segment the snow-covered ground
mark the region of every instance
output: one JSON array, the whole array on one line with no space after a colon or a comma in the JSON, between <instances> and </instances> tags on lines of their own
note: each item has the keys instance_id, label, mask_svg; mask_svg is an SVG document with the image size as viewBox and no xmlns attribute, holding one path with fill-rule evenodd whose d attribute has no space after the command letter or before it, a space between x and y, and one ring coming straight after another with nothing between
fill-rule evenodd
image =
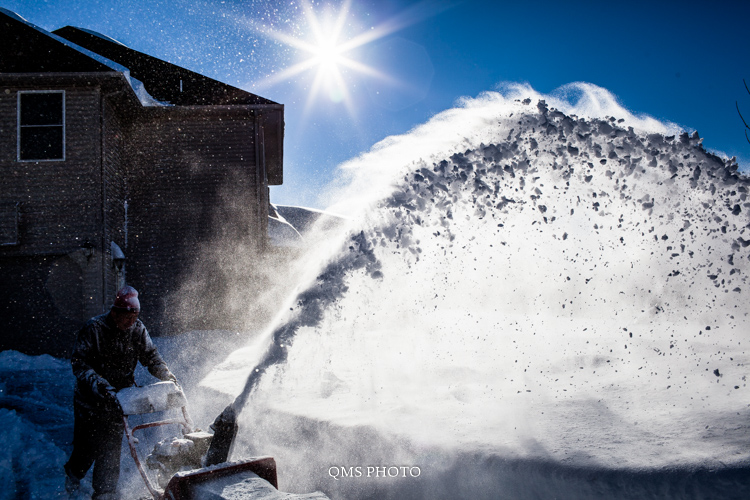
<instances>
[{"instance_id":1,"label":"snow-covered ground","mask_svg":"<svg viewBox=\"0 0 750 500\"><path fill-rule=\"evenodd\" d=\"M1 351L0 357L0 457L0 499L30 498L56 498L55 493L62 490L62 466L67 460L67 452L72 436L72 400L73 376L69 363L47 356L30 357L13 351Z\"/></svg>"},{"instance_id":2,"label":"snow-covered ground","mask_svg":"<svg viewBox=\"0 0 750 500\"><path fill-rule=\"evenodd\" d=\"M390 138L344 166L334 212L350 216L348 229L318 245L297 263L300 285L268 330L247 340L227 332L200 332L156 342L185 388L198 424L205 427L234 396L243 405L239 438L232 456L267 454L277 458L280 489L295 492L321 490L333 498L747 498L750 493L750 398L747 385L750 333L747 299L750 289L750 183L733 162L706 152L698 136L623 110L604 89L581 84L568 89L581 98L573 104L521 88L468 100L403 136ZM2 352L0 375L3 428L2 482L25 492L54 492L70 445L72 376L64 361ZM123 457L123 489L131 497L136 479Z\"/></svg>"},{"instance_id":3,"label":"snow-covered ground","mask_svg":"<svg viewBox=\"0 0 750 500\"><path fill-rule=\"evenodd\" d=\"M29 356L13 351L1 351L0 356L0 441L3 445L0 449L0 499L46 499L65 498L63 466L70 456L73 431L73 390L75 382L69 361L53 358L47 355ZM213 391L197 388L197 382L219 361L238 344L238 335L232 332L218 331L194 331L180 337L156 338L155 342L188 396L190 413L198 427L205 429L232 399ZM148 493L134 465L126 443L122 442L120 492L124 500L148 498ZM171 432L176 432L177 428L144 434L142 452L144 457L157 442ZM140 365L136 373L136 380L139 385L156 382ZM83 494L91 494L91 469L82 483ZM142 417L132 417L137 424Z\"/></svg>"}]
</instances>

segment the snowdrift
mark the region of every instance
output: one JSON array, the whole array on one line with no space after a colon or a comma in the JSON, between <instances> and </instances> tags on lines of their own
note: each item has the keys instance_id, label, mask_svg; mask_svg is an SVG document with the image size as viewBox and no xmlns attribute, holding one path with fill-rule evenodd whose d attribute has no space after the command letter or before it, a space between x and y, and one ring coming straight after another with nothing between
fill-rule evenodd
<instances>
[{"instance_id":1,"label":"snowdrift","mask_svg":"<svg viewBox=\"0 0 750 500\"><path fill-rule=\"evenodd\" d=\"M543 100L490 94L443 114L405 136L390 139L345 167L361 210L344 244L325 260L316 278L307 284L265 336L229 358L202 383L240 397L245 404L245 428L263 430L245 435L245 447L271 454L294 469L279 476L306 488L366 498L374 483L362 479L332 480L328 467L377 464L422 466L421 480L387 479L401 494L456 496L435 486L468 455L477 465L461 491L465 498L497 497L499 469L486 461L519 460L603 470L647 470L741 466L750 460L747 345L750 248L748 177L737 172L737 163L706 152L697 133L672 134L669 127L595 102L588 93L575 109L558 100L554 109ZM527 483L526 497L541 494ZM622 112L622 117L605 116L602 111Z\"/></svg>"},{"instance_id":2,"label":"snowdrift","mask_svg":"<svg viewBox=\"0 0 750 500\"><path fill-rule=\"evenodd\" d=\"M62 466L67 460L72 438L73 417L72 396L74 379L68 362L54 358L48 355L30 356L14 351L1 351L0 356L0 441L3 445L0 454L0 484L4 485L0 493L0 499L35 498L57 498L64 495Z\"/></svg>"}]
</instances>

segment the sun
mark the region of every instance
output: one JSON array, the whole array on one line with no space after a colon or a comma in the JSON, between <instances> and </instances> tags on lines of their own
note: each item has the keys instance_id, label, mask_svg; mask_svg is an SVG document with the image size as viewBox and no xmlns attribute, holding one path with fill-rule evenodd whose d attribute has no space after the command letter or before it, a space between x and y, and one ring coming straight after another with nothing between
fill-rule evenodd
<instances>
[{"instance_id":1,"label":"sun","mask_svg":"<svg viewBox=\"0 0 750 500\"><path fill-rule=\"evenodd\" d=\"M278 41L296 52L296 62L267 78L254 82L253 87L261 89L303 78L307 98L304 110L306 115L314 104L326 100L335 104L343 104L352 116L357 115L352 90L357 83L375 80L394 86L404 86L406 82L401 82L392 76L359 60L360 49L365 46L452 7L452 0L422 0L403 11L374 26L367 27L352 10L352 0L343 0L337 10L324 3L314 8L310 0L301 0L299 4L303 15L294 35L259 25L245 19L250 28L266 37Z\"/></svg>"},{"instance_id":2,"label":"sun","mask_svg":"<svg viewBox=\"0 0 750 500\"><path fill-rule=\"evenodd\" d=\"M335 40L323 40L318 46L314 48L314 56L318 65L329 70L334 70L345 61L341 54L342 50Z\"/></svg>"},{"instance_id":3,"label":"sun","mask_svg":"<svg viewBox=\"0 0 750 500\"><path fill-rule=\"evenodd\" d=\"M294 36L286 33L268 29L261 30L263 34L295 49L298 55L297 62L268 78L256 83L257 87L268 87L307 74L313 79L309 85L305 110L324 97L334 103L343 103L354 116L355 108L350 89L358 77L375 78L390 81L390 77L356 59L356 49L397 31L413 21L406 22L402 19L392 19L378 26L352 33L353 27L358 24L351 11L351 0L345 0L336 13L328 7L316 12L309 1L303 0L301 4L304 14L302 34Z\"/></svg>"},{"instance_id":4,"label":"sun","mask_svg":"<svg viewBox=\"0 0 750 500\"><path fill-rule=\"evenodd\" d=\"M309 72L313 76L309 89L306 109L323 96L335 103L342 103L353 112L353 104L349 87L352 80L344 75L350 70L373 77L386 78L375 70L356 60L352 55L353 50L373 40L372 36L366 31L347 38L348 33L344 33L344 28L350 25L351 0L346 0L341 6L337 14L328 9L317 14L309 2L303 1L305 33L298 37L275 31L266 32L271 37L297 50L300 60L296 63L263 82L264 86L291 79Z\"/></svg>"}]
</instances>

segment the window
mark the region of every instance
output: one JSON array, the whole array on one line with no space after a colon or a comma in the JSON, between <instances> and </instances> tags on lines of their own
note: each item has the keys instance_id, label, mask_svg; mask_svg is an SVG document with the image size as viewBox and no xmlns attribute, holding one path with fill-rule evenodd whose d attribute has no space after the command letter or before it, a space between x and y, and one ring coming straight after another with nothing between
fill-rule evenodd
<instances>
[{"instance_id":1,"label":"window","mask_svg":"<svg viewBox=\"0 0 750 500\"><path fill-rule=\"evenodd\" d=\"M65 132L64 128L65 112L65 96L64 91L25 91L18 93L18 159L23 161L42 160L65 160Z\"/></svg>"}]
</instances>

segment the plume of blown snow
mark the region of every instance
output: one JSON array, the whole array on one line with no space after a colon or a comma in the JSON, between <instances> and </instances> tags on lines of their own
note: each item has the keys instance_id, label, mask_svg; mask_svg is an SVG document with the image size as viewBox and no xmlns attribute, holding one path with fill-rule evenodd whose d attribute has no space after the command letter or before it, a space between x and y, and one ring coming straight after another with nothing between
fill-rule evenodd
<instances>
[{"instance_id":1,"label":"plume of blown snow","mask_svg":"<svg viewBox=\"0 0 750 500\"><path fill-rule=\"evenodd\" d=\"M555 97L535 95L525 86L466 100L405 135L384 140L370 152L344 166L352 184L339 193L356 193L356 201L337 211L358 214L346 241L308 272L310 277L283 309L261 344L232 356L203 383L239 396L244 426L264 431L240 437L239 449L268 452L287 463L300 489L310 489L328 466L397 457L405 464L432 459L425 449L449 454L482 453L592 465L640 468L747 461L750 442L741 422L750 418L744 395L750 363L746 296L750 288L750 180L737 172L737 165L705 151L700 138L628 113L608 94L580 84ZM616 116L589 117L602 111Z\"/></svg>"},{"instance_id":2,"label":"plume of blown snow","mask_svg":"<svg viewBox=\"0 0 750 500\"><path fill-rule=\"evenodd\" d=\"M500 85L497 91L484 92L475 98L465 97L458 99L456 107L438 113L427 122L417 126L405 134L390 136L374 145L371 150L340 165L334 181L324 194L329 210L354 216L362 214L393 190L393 183L416 162L423 161L429 163L478 146L482 143L492 143L502 139L512 127L512 117L521 112L529 113L529 107L523 103L542 101L568 115L590 118L616 118L620 125L644 132L671 135L681 131L677 124L661 122L645 114L634 114L621 105L613 94L604 88L586 82L575 82L563 86L549 94L539 93L528 84L508 83Z\"/></svg>"}]
</instances>

